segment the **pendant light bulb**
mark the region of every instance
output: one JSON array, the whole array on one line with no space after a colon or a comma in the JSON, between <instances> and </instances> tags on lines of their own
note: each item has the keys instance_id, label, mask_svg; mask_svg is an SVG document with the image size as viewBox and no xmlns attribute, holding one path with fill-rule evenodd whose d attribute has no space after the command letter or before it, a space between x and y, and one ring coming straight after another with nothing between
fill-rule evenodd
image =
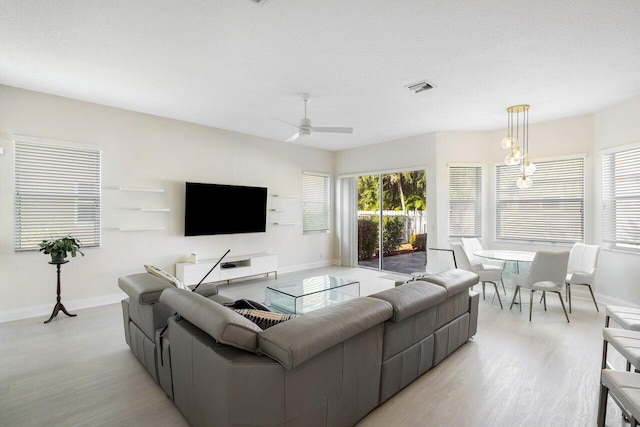
<instances>
[{"instance_id":1,"label":"pendant light bulb","mask_svg":"<svg viewBox=\"0 0 640 427\"><path fill-rule=\"evenodd\" d=\"M520 189L527 189L532 187L533 182L532 178L523 175L523 176L519 178L516 182L516 186Z\"/></svg>"},{"instance_id":2,"label":"pendant light bulb","mask_svg":"<svg viewBox=\"0 0 640 427\"><path fill-rule=\"evenodd\" d=\"M532 162L530 162L527 160L524 165L524 174L527 176L533 175L535 173L536 169L536 165Z\"/></svg>"},{"instance_id":3,"label":"pendant light bulb","mask_svg":"<svg viewBox=\"0 0 640 427\"><path fill-rule=\"evenodd\" d=\"M512 145L512 139L510 136L506 136L506 137L502 139L501 144L502 148L505 149L510 149Z\"/></svg>"},{"instance_id":4,"label":"pendant light bulb","mask_svg":"<svg viewBox=\"0 0 640 427\"><path fill-rule=\"evenodd\" d=\"M518 164L522 158L522 153L519 145L516 145L513 151L513 157L517 160Z\"/></svg>"},{"instance_id":5,"label":"pendant light bulb","mask_svg":"<svg viewBox=\"0 0 640 427\"><path fill-rule=\"evenodd\" d=\"M504 164L508 166L512 166L517 165L521 162L519 160L515 158L513 154L509 154L505 157L504 162Z\"/></svg>"}]
</instances>

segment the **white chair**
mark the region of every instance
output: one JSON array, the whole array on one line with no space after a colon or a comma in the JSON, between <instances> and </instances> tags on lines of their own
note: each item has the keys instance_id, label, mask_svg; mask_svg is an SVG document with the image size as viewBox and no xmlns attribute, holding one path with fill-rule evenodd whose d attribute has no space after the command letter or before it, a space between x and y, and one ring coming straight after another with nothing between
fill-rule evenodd
<instances>
[{"instance_id":1,"label":"white chair","mask_svg":"<svg viewBox=\"0 0 640 427\"><path fill-rule=\"evenodd\" d=\"M493 264L482 258L474 255L474 252L478 252L484 250L480 242L477 238L461 238L461 244L469 260L470 264L479 270L488 271L499 271L502 275L505 263ZM503 288L503 293L507 294L505 286L501 276L499 280Z\"/></svg>"},{"instance_id":2,"label":"white chair","mask_svg":"<svg viewBox=\"0 0 640 427\"><path fill-rule=\"evenodd\" d=\"M546 292L552 292L558 294L567 322L569 322L569 320L561 293L565 278L566 278L569 255L569 251L555 252L538 251L535 255L528 274L524 275L512 275L512 280L516 288L510 308L511 309L515 302L516 296L519 296L520 306L520 311L522 306L521 301L521 288L531 289L529 321L531 321L532 316L533 296L536 291L542 291L545 312L546 310Z\"/></svg>"},{"instance_id":3,"label":"white chair","mask_svg":"<svg viewBox=\"0 0 640 427\"><path fill-rule=\"evenodd\" d=\"M493 284L495 289L495 295L497 296L501 309L503 309L503 305L499 294L497 282L501 281L502 273L501 269L498 270L493 268L488 270L483 269L482 265L472 265L465 251L460 243L450 243L455 256L455 260L458 268L472 272L477 274L482 285L483 299L485 299L485 283L488 282Z\"/></svg>"},{"instance_id":4,"label":"white chair","mask_svg":"<svg viewBox=\"0 0 640 427\"><path fill-rule=\"evenodd\" d=\"M569 305L570 314L572 310L571 293L571 285L580 285L587 286L589 290L594 303L598 312L600 312L591 286L593 283L600 249L600 245L589 245L577 243L571 248L568 264L567 273L565 280L566 288L566 295Z\"/></svg>"}]
</instances>

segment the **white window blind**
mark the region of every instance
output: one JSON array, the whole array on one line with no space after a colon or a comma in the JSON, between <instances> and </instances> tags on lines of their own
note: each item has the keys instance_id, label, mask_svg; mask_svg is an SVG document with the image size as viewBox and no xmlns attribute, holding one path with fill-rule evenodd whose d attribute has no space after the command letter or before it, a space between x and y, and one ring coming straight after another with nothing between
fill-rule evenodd
<instances>
[{"instance_id":1,"label":"white window blind","mask_svg":"<svg viewBox=\"0 0 640 427\"><path fill-rule=\"evenodd\" d=\"M640 251L640 146L635 148L619 149L603 153L602 160L602 185L603 213L603 241L613 248L625 250Z\"/></svg>"},{"instance_id":2,"label":"white window blind","mask_svg":"<svg viewBox=\"0 0 640 427\"><path fill-rule=\"evenodd\" d=\"M325 233L329 232L329 176L325 174L303 172L303 233Z\"/></svg>"},{"instance_id":3,"label":"white window blind","mask_svg":"<svg viewBox=\"0 0 640 427\"><path fill-rule=\"evenodd\" d=\"M482 166L449 166L449 237L478 237L482 236Z\"/></svg>"},{"instance_id":4,"label":"white window blind","mask_svg":"<svg viewBox=\"0 0 640 427\"><path fill-rule=\"evenodd\" d=\"M496 240L571 243L584 240L584 157L545 161L536 161L536 171L532 177L533 187L526 189L518 189L515 184L521 172L521 167L498 165L496 169Z\"/></svg>"},{"instance_id":5,"label":"white window blind","mask_svg":"<svg viewBox=\"0 0 640 427\"><path fill-rule=\"evenodd\" d=\"M38 243L45 239L62 237L69 234L79 240L82 247L100 246L100 178L101 154L99 150L56 145L39 142L15 140L14 239L14 251L21 251L39 249Z\"/></svg>"}]
</instances>

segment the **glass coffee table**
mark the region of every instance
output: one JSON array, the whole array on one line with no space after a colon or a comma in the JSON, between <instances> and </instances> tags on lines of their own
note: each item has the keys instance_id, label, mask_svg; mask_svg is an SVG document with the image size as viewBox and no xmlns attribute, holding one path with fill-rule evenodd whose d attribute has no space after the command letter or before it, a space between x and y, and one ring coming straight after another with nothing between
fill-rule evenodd
<instances>
[{"instance_id":1,"label":"glass coffee table","mask_svg":"<svg viewBox=\"0 0 640 427\"><path fill-rule=\"evenodd\" d=\"M360 283L354 280L325 275L303 279L302 281L288 284L278 284L267 286L265 293L265 302L267 306L276 311L284 313L302 314L359 296L360 288Z\"/></svg>"}]
</instances>

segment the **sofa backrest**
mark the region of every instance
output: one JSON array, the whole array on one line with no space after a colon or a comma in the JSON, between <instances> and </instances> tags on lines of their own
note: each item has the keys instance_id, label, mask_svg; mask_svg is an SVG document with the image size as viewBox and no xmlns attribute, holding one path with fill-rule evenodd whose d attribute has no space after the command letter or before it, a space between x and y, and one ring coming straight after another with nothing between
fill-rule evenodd
<instances>
[{"instance_id":1,"label":"sofa backrest","mask_svg":"<svg viewBox=\"0 0 640 427\"><path fill-rule=\"evenodd\" d=\"M259 351L264 354L276 360L288 369L292 369L328 349L351 338L376 325L382 323L391 317L393 312L391 305L384 301L366 297L358 297L338 304L316 310L266 329L259 336Z\"/></svg>"},{"instance_id":2,"label":"sofa backrest","mask_svg":"<svg viewBox=\"0 0 640 427\"><path fill-rule=\"evenodd\" d=\"M158 277L145 272L121 277L118 280L118 285L129 297L131 299L139 304L150 304L158 302L162 291L173 286Z\"/></svg>"},{"instance_id":3,"label":"sofa backrest","mask_svg":"<svg viewBox=\"0 0 640 427\"><path fill-rule=\"evenodd\" d=\"M171 287L164 290L160 296L160 301L169 306L177 313L202 330L206 332L218 342L256 353L258 349L258 334L263 331L254 323L232 310L196 293Z\"/></svg>"},{"instance_id":4,"label":"sofa backrest","mask_svg":"<svg viewBox=\"0 0 640 427\"><path fill-rule=\"evenodd\" d=\"M423 282L414 281L369 296L389 302L393 308L393 315L390 321L399 322L421 311L423 311L438 304L447 298L447 294L446 289L437 285Z\"/></svg>"},{"instance_id":5,"label":"sofa backrest","mask_svg":"<svg viewBox=\"0 0 640 427\"><path fill-rule=\"evenodd\" d=\"M447 271L425 277L421 279L427 283L434 284L440 286L446 290L447 296L446 300L437 306L437 317L436 328L439 328L453 320L469 310L469 288L478 283L479 277L476 273L460 269L453 269Z\"/></svg>"},{"instance_id":6,"label":"sofa backrest","mask_svg":"<svg viewBox=\"0 0 640 427\"><path fill-rule=\"evenodd\" d=\"M446 289L447 297L450 297L461 292L470 290L468 289L479 282L479 277L477 274L466 270L458 269L454 269L432 275L426 276L421 280L439 285Z\"/></svg>"}]
</instances>

